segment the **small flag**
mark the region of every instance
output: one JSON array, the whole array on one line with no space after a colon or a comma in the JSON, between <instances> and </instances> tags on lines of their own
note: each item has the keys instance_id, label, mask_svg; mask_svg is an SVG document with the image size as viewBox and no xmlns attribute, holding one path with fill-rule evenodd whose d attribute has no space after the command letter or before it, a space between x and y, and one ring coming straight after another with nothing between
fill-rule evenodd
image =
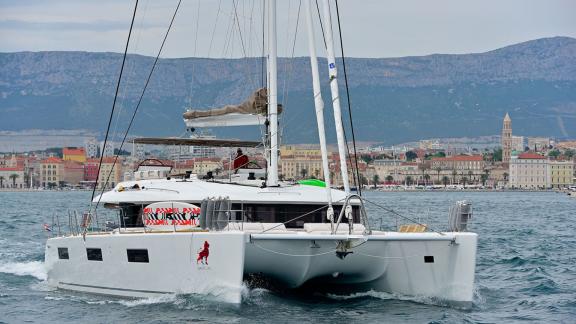
<instances>
[{"instance_id":1,"label":"small flag","mask_svg":"<svg viewBox=\"0 0 576 324\"><path fill-rule=\"evenodd\" d=\"M52 230L51 231L51 226L48 224L43 224L43 227L45 231L51 232Z\"/></svg>"}]
</instances>

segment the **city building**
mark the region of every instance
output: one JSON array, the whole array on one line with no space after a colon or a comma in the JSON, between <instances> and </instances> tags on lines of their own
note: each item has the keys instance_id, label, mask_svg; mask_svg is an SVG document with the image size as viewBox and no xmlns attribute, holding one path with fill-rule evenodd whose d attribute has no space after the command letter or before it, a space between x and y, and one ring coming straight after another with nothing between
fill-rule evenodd
<instances>
[{"instance_id":1,"label":"city building","mask_svg":"<svg viewBox=\"0 0 576 324\"><path fill-rule=\"evenodd\" d=\"M549 161L549 165L551 184L552 188L565 188L573 185L574 175L574 161Z\"/></svg>"},{"instance_id":2,"label":"city building","mask_svg":"<svg viewBox=\"0 0 576 324\"><path fill-rule=\"evenodd\" d=\"M114 156L114 143L111 142L107 142L104 148L104 142L102 142L100 148L101 146L101 151L103 156L106 157L110 157Z\"/></svg>"},{"instance_id":3,"label":"city building","mask_svg":"<svg viewBox=\"0 0 576 324\"><path fill-rule=\"evenodd\" d=\"M66 161L73 161L77 162L82 163L86 162L86 152L84 148L72 147L66 147L62 149L63 155L63 160Z\"/></svg>"},{"instance_id":4,"label":"city building","mask_svg":"<svg viewBox=\"0 0 576 324\"><path fill-rule=\"evenodd\" d=\"M508 113L506 113L503 122L502 134L501 138L502 154L502 163L508 163L510 162L512 147L512 122L510 117Z\"/></svg>"},{"instance_id":5,"label":"city building","mask_svg":"<svg viewBox=\"0 0 576 324\"><path fill-rule=\"evenodd\" d=\"M532 152L527 152L511 157L509 166L510 174L509 183L509 187L521 189L545 189L551 187L551 174L549 171L549 162L547 158L539 154Z\"/></svg>"},{"instance_id":6,"label":"city building","mask_svg":"<svg viewBox=\"0 0 576 324\"><path fill-rule=\"evenodd\" d=\"M76 161L65 160L63 163L63 173L62 180L65 185L72 186L79 186L83 182L84 178L84 164Z\"/></svg>"},{"instance_id":7,"label":"city building","mask_svg":"<svg viewBox=\"0 0 576 324\"><path fill-rule=\"evenodd\" d=\"M98 173L99 168L98 167L100 159L88 159L84 165L84 183L87 183L91 187L97 179L98 183L97 189L102 189L103 185L107 189L115 187L117 183L121 181L123 176L122 169L122 159L120 158L114 163L115 159L112 157L104 157L102 160L102 165Z\"/></svg>"},{"instance_id":8,"label":"city building","mask_svg":"<svg viewBox=\"0 0 576 324\"><path fill-rule=\"evenodd\" d=\"M5 188L23 188L26 186L25 181L25 174L23 166L16 166L12 167L0 166L0 189Z\"/></svg>"},{"instance_id":9,"label":"city building","mask_svg":"<svg viewBox=\"0 0 576 324\"><path fill-rule=\"evenodd\" d=\"M525 147L525 138L522 136L512 136L511 141L511 150L514 151L523 152Z\"/></svg>"},{"instance_id":10,"label":"city building","mask_svg":"<svg viewBox=\"0 0 576 324\"><path fill-rule=\"evenodd\" d=\"M62 159L55 157L49 157L41 162L41 187L55 187L60 186L62 181L63 181L64 163Z\"/></svg>"},{"instance_id":11,"label":"city building","mask_svg":"<svg viewBox=\"0 0 576 324\"><path fill-rule=\"evenodd\" d=\"M542 137L528 137L528 148L531 150L539 152L539 151L543 151L548 149L551 143L551 142L550 138Z\"/></svg>"},{"instance_id":12,"label":"city building","mask_svg":"<svg viewBox=\"0 0 576 324\"><path fill-rule=\"evenodd\" d=\"M99 145L98 141L94 138L92 138L85 141L85 147L86 157L89 158L94 158L98 157L99 149Z\"/></svg>"}]
</instances>

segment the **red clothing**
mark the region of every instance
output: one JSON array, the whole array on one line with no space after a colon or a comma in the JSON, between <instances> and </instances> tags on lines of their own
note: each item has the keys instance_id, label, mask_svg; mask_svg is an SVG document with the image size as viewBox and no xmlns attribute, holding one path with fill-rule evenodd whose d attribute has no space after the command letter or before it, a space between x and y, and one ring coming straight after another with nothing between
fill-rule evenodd
<instances>
[{"instance_id":1,"label":"red clothing","mask_svg":"<svg viewBox=\"0 0 576 324\"><path fill-rule=\"evenodd\" d=\"M233 166L234 169L243 168L249 163L249 160L247 155L242 154L242 155L236 157L234 161Z\"/></svg>"}]
</instances>

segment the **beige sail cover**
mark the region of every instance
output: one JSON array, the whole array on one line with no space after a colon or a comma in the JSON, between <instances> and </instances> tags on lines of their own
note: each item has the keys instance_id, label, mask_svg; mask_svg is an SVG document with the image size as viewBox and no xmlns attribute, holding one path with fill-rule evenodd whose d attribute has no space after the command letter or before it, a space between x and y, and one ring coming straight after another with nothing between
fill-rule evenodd
<instances>
[{"instance_id":1,"label":"beige sail cover","mask_svg":"<svg viewBox=\"0 0 576 324\"><path fill-rule=\"evenodd\" d=\"M206 110L188 110L183 115L184 119L193 119L205 117L221 116L233 113L267 115L267 88L260 88L255 92L245 101L239 105L227 105L221 108ZM278 108L278 113L282 113L282 107L279 103Z\"/></svg>"}]
</instances>

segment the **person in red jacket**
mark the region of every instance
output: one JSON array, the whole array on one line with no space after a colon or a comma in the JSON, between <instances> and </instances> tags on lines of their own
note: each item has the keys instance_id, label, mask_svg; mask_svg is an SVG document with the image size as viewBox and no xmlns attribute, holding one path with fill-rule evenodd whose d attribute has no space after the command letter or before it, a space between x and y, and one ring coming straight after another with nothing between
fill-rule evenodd
<instances>
[{"instance_id":1,"label":"person in red jacket","mask_svg":"<svg viewBox=\"0 0 576 324\"><path fill-rule=\"evenodd\" d=\"M240 148L238 148L237 153L237 155L234 160L233 165L235 171L236 173L239 168L244 168L249 162L248 156L244 154Z\"/></svg>"}]
</instances>

